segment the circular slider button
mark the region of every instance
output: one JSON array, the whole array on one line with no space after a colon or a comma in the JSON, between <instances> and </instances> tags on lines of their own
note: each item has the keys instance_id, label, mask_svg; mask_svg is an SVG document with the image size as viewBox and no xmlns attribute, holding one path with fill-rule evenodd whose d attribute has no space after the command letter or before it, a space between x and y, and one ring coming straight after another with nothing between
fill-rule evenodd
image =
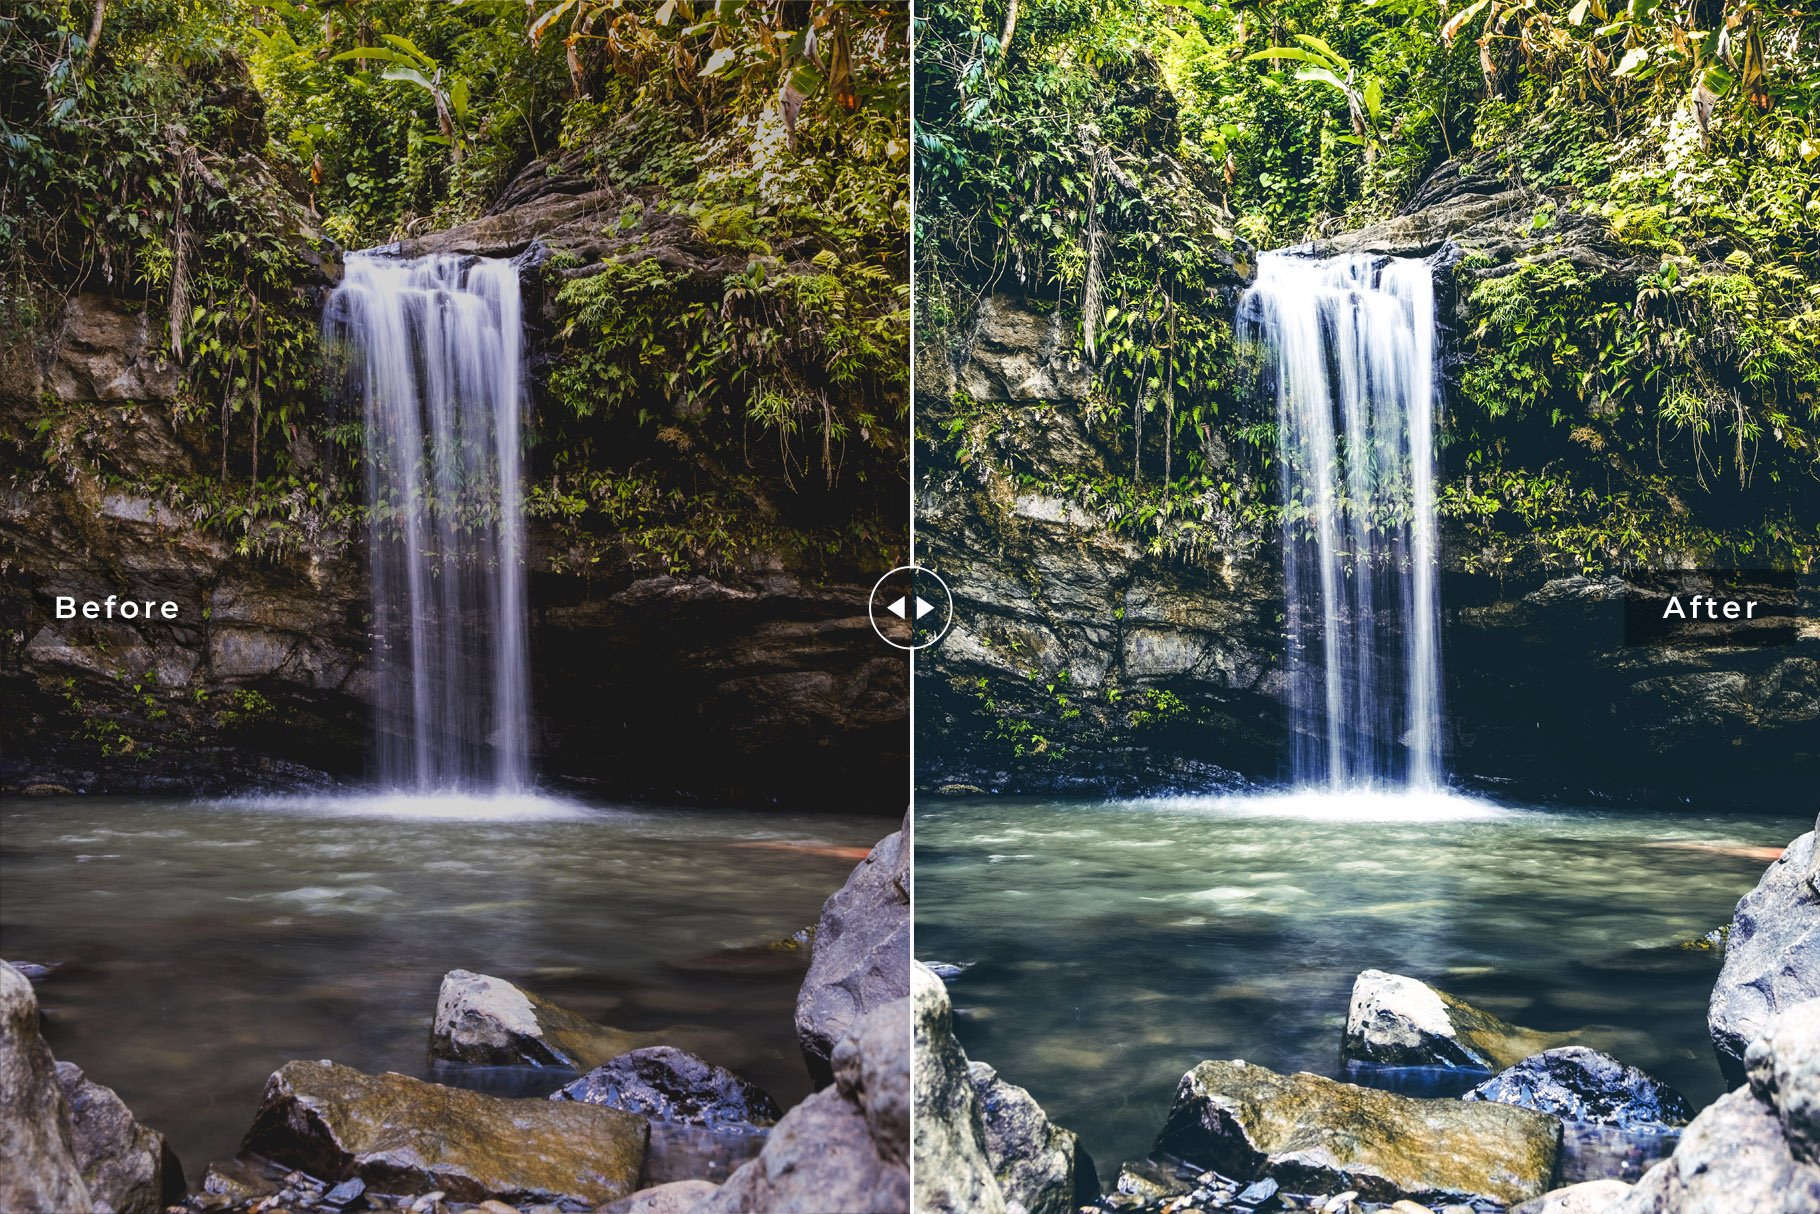
<instances>
[{"instance_id":1,"label":"circular slider button","mask_svg":"<svg viewBox=\"0 0 1820 1214\"><path fill-rule=\"evenodd\" d=\"M905 565L893 569L880 578L873 589L869 604L869 614L873 628L886 643L900 649L915 650L934 644L945 635L952 623L953 601L946 583L932 571L917 565Z\"/></svg>"}]
</instances>

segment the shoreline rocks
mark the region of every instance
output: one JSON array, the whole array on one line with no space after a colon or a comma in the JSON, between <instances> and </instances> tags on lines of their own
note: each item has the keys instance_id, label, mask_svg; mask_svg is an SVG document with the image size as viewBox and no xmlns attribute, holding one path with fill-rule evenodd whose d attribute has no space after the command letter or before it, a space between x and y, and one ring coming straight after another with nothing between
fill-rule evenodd
<instances>
[{"instance_id":1,"label":"shoreline rocks","mask_svg":"<svg viewBox=\"0 0 1820 1214\"><path fill-rule=\"evenodd\" d=\"M89 1210L93 1204L77 1158L69 1100L55 1070L55 1060L40 1035L38 1005L29 982L10 966L0 962L0 1155L7 1163L0 1171L0 1210Z\"/></svg>"},{"instance_id":2,"label":"shoreline rocks","mask_svg":"<svg viewBox=\"0 0 1820 1214\"><path fill-rule=\"evenodd\" d=\"M92 1201L116 1214L159 1214L168 1204L181 1199L186 1189L182 1167L163 1134L140 1124L114 1090L91 1080L72 1062L58 1062L54 1070L70 1104L74 1152Z\"/></svg>"},{"instance_id":3,"label":"shoreline rocks","mask_svg":"<svg viewBox=\"0 0 1820 1214\"><path fill-rule=\"evenodd\" d=\"M1451 1100L1422 1100L1343 1083L1304 1072L1287 1076L1240 1061L1204 1061L1182 1077L1167 1121L1154 1146L1155 1154L1182 1159L1243 1181L1273 1180L1290 1192L1332 1195L1350 1191L1369 1201L1512 1205L1544 1194L1554 1174L1561 1141L1560 1121L1544 1114L1502 1105Z\"/></svg>"},{"instance_id":4,"label":"shoreline rocks","mask_svg":"<svg viewBox=\"0 0 1820 1214\"><path fill-rule=\"evenodd\" d=\"M1796 838L1765 872L1756 888L1739 902L1726 938L1724 962L1709 1005L1708 1026L1718 1061L1730 1086L1745 1082L1744 1052L1777 1011L1820 996L1820 852L1815 831Z\"/></svg>"},{"instance_id":5,"label":"shoreline rocks","mask_svg":"<svg viewBox=\"0 0 1820 1214\"><path fill-rule=\"evenodd\" d=\"M915 1043L911 1075L915 1114L913 1128L919 1171L915 1208L918 1214L1063 1214L1099 1199L1099 1183L1095 1167L1074 1133L1051 1123L1029 1092L1003 1080L991 1066L968 1059L952 1032L952 1006L943 983L927 966L913 962L911 1004Z\"/></svg>"},{"instance_id":6,"label":"shoreline rocks","mask_svg":"<svg viewBox=\"0 0 1820 1214\"><path fill-rule=\"evenodd\" d=\"M399 1194L439 1192L456 1201L579 1202L597 1205L632 1194L637 1188L649 1141L649 1121L621 1110L567 1101L497 1098L388 1073L375 1076L328 1062L291 1061L271 1076L258 1112L242 1143L242 1151L333 1181L360 1180L377 1192Z\"/></svg>"},{"instance_id":7,"label":"shoreline rocks","mask_svg":"<svg viewBox=\"0 0 1820 1214\"><path fill-rule=\"evenodd\" d=\"M897 1214L910 1208L910 1195L909 999L902 999L870 1011L851 1027L832 1052L833 1085L818 1090L781 1117L758 1157L732 1174L722 1186L693 1209L693 1214L816 1214L834 1209L852 1214Z\"/></svg>"},{"instance_id":8,"label":"shoreline rocks","mask_svg":"<svg viewBox=\"0 0 1820 1214\"><path fill-rule=\"evenodd\" d=\"M880 841L825 903L814 932L811 965L800 989L794 1020L804 1059L817 1087L826 1087L833 1079L831 1056L836 1045L854 1024L873 1010L910 995L909 988L911 853L908 813L901 829Z\"/></svg>"}]
</instances>

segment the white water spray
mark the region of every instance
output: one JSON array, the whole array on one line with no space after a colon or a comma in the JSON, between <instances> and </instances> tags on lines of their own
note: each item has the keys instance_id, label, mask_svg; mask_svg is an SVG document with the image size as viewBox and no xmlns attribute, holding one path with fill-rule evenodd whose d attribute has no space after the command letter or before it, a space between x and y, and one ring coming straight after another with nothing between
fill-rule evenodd
<instances>
[{"instance_id":1,"label":"white water spray","mask_svg":"<svg viewBox=\"0 0 1820 1214\"><path fill-rule=\"evenodd\" d=\"M529 698L520 483L520 421L524 398L521 297L517 269L506 261L445 256L402 260L366 253L352 255L324 314L325 344L340 368L349 397L363 402L371 529L374 700L379 779L386 788L422 793L519 791L529 785Z\"/></svg>"},{"instance_id":2,"label":"white water spray","mask_svg":"<svg viewBox=\"0 0 1820 1214\"><path fill-rule=\"evenodd\" d=\"M1287 619L1287 668L1293 739L1292 774L1296 784L1338 791L1363 787L1437 788L1442 783L1439 612L1435 526L1435 306L1431 272L1421 261L1365 256L1318 259L1268 252L1238 311L1239 338L1260 351L1265 392L1276 402L1285 521L1283 538Z\"/></svg>"}]
</instances>

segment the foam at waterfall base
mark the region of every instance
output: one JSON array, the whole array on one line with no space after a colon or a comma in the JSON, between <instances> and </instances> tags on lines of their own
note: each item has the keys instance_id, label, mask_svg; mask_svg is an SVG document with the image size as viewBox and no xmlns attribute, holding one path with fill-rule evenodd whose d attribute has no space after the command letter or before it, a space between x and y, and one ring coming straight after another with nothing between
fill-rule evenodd
<instances>
[{"instance_id":1,"label":"foam at waterfall base","mask_svg":"<svg viewBox=\"0 0 1820 1214\"><path fill-rule=\"evenodd\" d=\"M217 802L221 807L321 817L394 818L416 821L483 822L521 822L575 820L596 817L605 811L581 803L532 791L489 793L459 792L433 793L381 791L338 795L312 794L248 798L244 797Z\"/></svg>"},{"instance_id":2,"label":"foam at waterfall base","mask_svg":"<svg viewBox=\"0 0 1820 1214\"><path fill-rule=\"evenodd\" d=\"M1342 790L1299 788L1274 792L1193 796L1168 796L1140 799L1125 803L1134 807L1185 811L1236 817L1266 817L1314 820L1409 822L1506 818L1523 812L1447 789L1403 789L1381 786L1361 786Z\"/></svg>"}]
</instances>

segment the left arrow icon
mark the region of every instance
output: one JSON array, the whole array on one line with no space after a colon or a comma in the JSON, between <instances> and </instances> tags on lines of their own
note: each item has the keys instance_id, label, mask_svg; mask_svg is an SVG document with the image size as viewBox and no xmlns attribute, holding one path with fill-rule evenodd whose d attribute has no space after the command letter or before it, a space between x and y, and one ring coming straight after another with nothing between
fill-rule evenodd
<instances>
[{"instance_id":1,"label":"left arrow icon","mask_svg":"<svg viewBox=\"0 0 1820 1214\"><path fill-rule=\"evenodd\" d=\"M887 606L887 610L899 618L908 619L908 605L909 601L907 597L902 597Z\"/></svg>"}]
</instances>

